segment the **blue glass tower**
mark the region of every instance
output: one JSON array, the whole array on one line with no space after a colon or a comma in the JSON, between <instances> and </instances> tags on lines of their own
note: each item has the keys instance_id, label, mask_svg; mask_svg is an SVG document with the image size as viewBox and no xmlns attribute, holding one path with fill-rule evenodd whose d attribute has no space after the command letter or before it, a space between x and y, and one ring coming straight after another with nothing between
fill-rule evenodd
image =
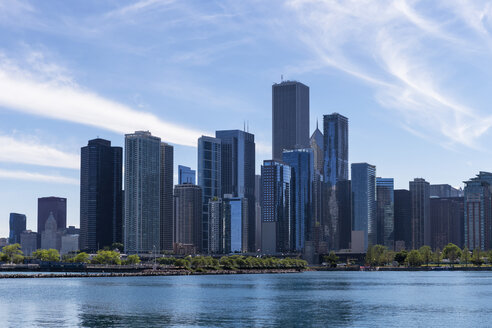
<instances>
[{"instance_id":1,"label":"blue glass tower","mask_svg":"<svg viewBox=\"0 0 492 328\"><path fill-rule=\"evenodd\" d=\"M377 241L376 204L376 166L365 163L352 163L351 168L352 172L351 189L353 197L353 218L352 231L362 231L364 238L363 242L364 250L367 250L368 245L375 245ZM352 244L356 241L352 240Z\"/></svg>"},{"instance_id":2,"label":"blue glass tower","mask_svg":"<svg viewBox=\"0 0 492 328\"><path fill-rule=\"evenodd\" d=\"M26 215L22 214L14 213L10 213L9 222L10 233L9 234L9 243L12 244L17 243L21 244L21 239L20 237L22 232L26 230Z\"/></svg>"},{"instance_id":3,"label":"blue glass tower","mask_svg":"<svg viewBox=\"0 0 492 328\"><path fill-rule=\"evenodd\" d=\"M312 213L312 188L314 173L314 162L313 151L310 147L305 149L287 150L283 151L283 161L292 168L293 176L293 185L294 213L292 225L292 240L294 241L293 250L298 251L302 251L306 240L312 241L312 232L313 230L311 217Z\"/></svg>"},{"instance_id":4,"label":"blue glass tower","mask_svg":"<svg viewBox=\"0 0 492 328\"><path fill-rule=\"evenodd\" d=\"M376 180L377 200L377 243L386 246L390 250L394 248L394 178L382 178L378 177Z\"/></svg>"},{"instance_id":5,"label":"blue glass tower","mask_svg":"<svg viewBox=\"0 0 492 328\"><path fill-rule=\"evenodd\" d=\"M324 166L324 181L334 187L339 180L348 180L348 118L338 113L334 113L329 115L324 115Z\"/></svg>"},{"instance_id":6,"label":"blue glass tower","mask_svg":"<svg viewBox=\"0 0 492 328\"><path fill-rule=\"evenodd\" d=\"M178 184L196 184L195 175L196 177L196 171L191 169L190 167L179 165L178 168Z\"/></svg>"}]
</instances>

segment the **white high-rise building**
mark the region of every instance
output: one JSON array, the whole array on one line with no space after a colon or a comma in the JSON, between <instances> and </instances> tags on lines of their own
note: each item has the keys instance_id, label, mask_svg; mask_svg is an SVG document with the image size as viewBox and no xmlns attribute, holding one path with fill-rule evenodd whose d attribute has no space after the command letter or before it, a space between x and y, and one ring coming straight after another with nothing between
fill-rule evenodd
<instances>
[{"instance_id":1,"label":"white high-rise building","mask_svg":"<svg viewBox=\"0 0 492 328\"><path fill-rule=\"evenodd\" d=\"M125 135L125 151L124 204L125 208L124 231L124 240L125 252L131 254L139 253L160 252L160 174L161 158L160 153L161 139L152 135L147 131L136 131L135 133Z\"/></svg>"}]
</instances>

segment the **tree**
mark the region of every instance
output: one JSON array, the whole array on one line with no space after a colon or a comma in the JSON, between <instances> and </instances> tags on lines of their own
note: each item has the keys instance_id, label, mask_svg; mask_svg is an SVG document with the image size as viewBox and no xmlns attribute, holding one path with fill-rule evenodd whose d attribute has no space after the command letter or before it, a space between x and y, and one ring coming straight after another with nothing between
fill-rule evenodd
<instances>
[{"instance_id":1,"label":"tree","mask_svg":"<svg viewBox=\"0 0 492 328\"><path fill-rule=\"evenodd\" d=\"M23 253L20 248L21 248L20 244L16 243L17 244L8 245L3 247L2 254L3 254L2 258L6 261L12 263L22 263L22 262L24 258Z\"/></svg>"},{"instance_id":2,"label":"tree","mask_svg":"<svg viewBox=\"0 0 492 328\"><path fill-rule=\"evenodd\" d=\"M419 251L415 250L413 250L409 252L406 259L408 264L408 265L414 267L421 266L423 262L422 257Z\"/></svg>"},{"instance_id":3,"label":"tree","mask_svg":"<svg viewBox=\"0 0 492 328\"><path fill-rule=\"evenodd\" d=\"M60 255L57 249L48 249L50 250L43 249L39 249L34 252L33 252L32 256L36 259L43 261L58 262L60 259Z\"/></svg>"},{"instance_id":4,"label":"tree","mask_svg":"<svg viewBox=\"0 0 492 328\"><path fill-rule=\"evenodd\" d=\"M120 265L121 263L120 255L118 252L112 251L102 250L98 250L96 257L95 255L91 261L92 264L101 264Z\"/></svg>"},{"instance_id":5,"label":"tree","mask_svg":"<svg viewBox=\"0 0 492 328\"><path fill-rule=\"evenodd\" d=\"M119 252L123 252L124 250L124 245L121 243L114 242L116 243L112 243L111 248L111 250L116 250L114 251L118 250Z\"/></svg>"},{"instance_id":6,"label":"tree","mask_svg":"<svg viewBox=\"0 0 492 328\"><path fill-rule=\"evenodd\" d=\"M402 251L396 253L394 259L400 264L398 265L403 265L406 261L407 256L408 254L406 250L402 250Z\"/></svg>"},{"instance_id":7,"label":"tree","mask_svg":"<svg viewBox=\"0 0 492 328\"><path fill-rule=\"evenodd\" d=\"M425 263L427 267L432 258L432 252L430 247L425 245L419 249L419 250L423 263Z\"/></svg>"},{"instance_id":8,"label":"tree","mask_svg":"<svg viewBox=\"0 0 492 328\"><path fill-rule=\"evenodd\" d=\"M88 263L90 262L90 258L89 254L85 253L86 252L82 252L76 255L76 256L72 258L72 262L77 263Z\"/></svg>"},{"instance_id":9,"label":"tree","mask_svg":"<svg viewBox=\"0 0 492 328\"><path fill-rule=\"evenodd\" d=\"M435 264L436 262L438 266L440 266L441 258L441 252L439 248L437 248L435 252L433 254L433 260Z\"/></svg>"},{"instance_id":10,"label":"tree","mask_svg":"<svg viewBox=\"0 0 492 328\"><path fill-rule=\"evenodd\" d=\"M461 259L460 257L460 262L465 262L465 266L467 266L469 261L470 261L470 253L469 249L465 246L465 247L462 252Z\"/></svg>"},{"instance_id":11,"label":"tree","mask_svg":"<svg viewBox=\"0 0 492 328\"><path fill-rule=\"evenodd\" d=\"M368 249L366 255L366 264L370 265L371 266L383 265L386 263L386 259L385 254L387 250L386 246L380 245L370 245Z\"/></svg>"},{"instance_id":12,"label":"tree","mask_svg":"<svg viewBox=\"0 0 492 328\"><path fill-rule=\"evenodd\" d=\"M324 262L326 262L329 266L333 268L337 266L337 263L339 259L338 255L337 257L334 251L331 251L328 256L324 256Z\"/></svg>"},{"instance_id":13,"label":"tree","mask_svg":"<svg viewBox=\"0 0 492 328\"><path fill-rule=\"evenodd\" d=\"M131 265L137 264L141 262L141 261L138 255L134 254L133 255L129 255L124 262L124 264Z\"/></svg>"},{"instance_id":14,"label":"tree","mask_svg":"<svg viewBox=\"0 0 492 328\"><path fill-rule=\"evenodd\" d=\"M483 263L483 259L482 259L480 250L477 248L473 250L473 255L472 253L471 261L474 265L479 266L481 266Z\"/></svg>"},{"instance_id":15,"label":"tree","mask_svg":"<svg viewBox=\"0 0 492 328\"><path fill-rule=\"evenodd\" d=\"M449 259L450 262L453 263L461 256L461 250L459 247L452 243L449 243L443 250L442 254L443 258L445 258Z\"/></svg>"}]
</instances>

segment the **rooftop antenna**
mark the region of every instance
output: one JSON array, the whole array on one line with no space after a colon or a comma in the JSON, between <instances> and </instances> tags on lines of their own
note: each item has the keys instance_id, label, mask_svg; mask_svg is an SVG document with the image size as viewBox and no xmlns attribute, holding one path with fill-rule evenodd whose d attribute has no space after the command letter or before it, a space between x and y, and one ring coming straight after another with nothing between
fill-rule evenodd
<instances>
[{"instance_id":1,"label":"rooftop antenna","mask_svg":"<svg viewBox=\"0 0 492 328\"><path fill-rule=\"evenodd\" d=\"M246 121L243 121L243 131L246 132Z\"/></svg>"},{"instance_id":2,"label":"rooftop antenna","mask_svg":"<svg viewBox=\"0 0 492 328\"><path fill-rule=\"evenodd\" d=\"M318 131L318 119L317 117L316 124L316 128Z\"/></svg>"},{"instance_id":3,"label":"rooftop antenna","mask_svg":"<svg viewBox=\"0 0 492 328\"><path fill-rule=\"evenodd\" d=\"M247 131L249 134L249 121L247 121Z\"/></svg>"}]
</instances>

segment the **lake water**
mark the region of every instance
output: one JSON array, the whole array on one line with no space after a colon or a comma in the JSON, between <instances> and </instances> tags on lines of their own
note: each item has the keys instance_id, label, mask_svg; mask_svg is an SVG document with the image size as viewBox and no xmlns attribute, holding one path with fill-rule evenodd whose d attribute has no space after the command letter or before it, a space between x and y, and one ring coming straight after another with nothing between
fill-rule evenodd
<instances>
[{"instance_id":1,"label":"lake water","mask_svg":"<svg viewBox=\"0 0 492 328\"><path fill-rule=\"evenodd\" d=\"M206 276L70 278L27 279L0 279L0 327L6 327L179 327L318 327L337 326L372 327L376 326L395 327L483 327L492 326L492 272L307 272L291 274L273 274Z\"/></svg>"}]
</instances>

